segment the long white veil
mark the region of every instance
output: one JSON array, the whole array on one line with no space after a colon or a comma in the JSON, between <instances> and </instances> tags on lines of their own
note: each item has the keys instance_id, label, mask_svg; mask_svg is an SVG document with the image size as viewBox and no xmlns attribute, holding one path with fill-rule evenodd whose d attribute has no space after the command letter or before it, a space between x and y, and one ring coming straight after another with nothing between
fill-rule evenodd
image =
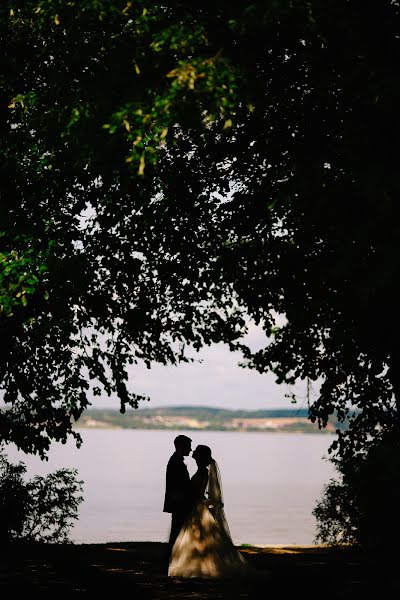
<instances>
[{"instance_id":1,"label":"long white veil","mask_svg":"<svg viewBox=\"0 0 400 600\"><path fill-rule=\"evenodd\" d=\"M220 470L216 461L212 459L209 469L209 474L207 492L209 507L215 519L222 525L223 529L228 537L231 538L229 527L226 518L224 508L222 489Z\"/></svg>"}]
</instances>

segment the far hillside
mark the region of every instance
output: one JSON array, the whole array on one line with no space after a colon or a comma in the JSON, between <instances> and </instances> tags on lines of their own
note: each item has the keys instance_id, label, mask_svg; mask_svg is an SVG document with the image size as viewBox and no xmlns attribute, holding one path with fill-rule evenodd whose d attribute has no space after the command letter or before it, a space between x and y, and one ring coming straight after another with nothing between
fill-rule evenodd
<instances>
[{"instance_id":1,"label":"far hillside","mask_svg":"<svg viewBox=\"0 0 400 600\"><path fill-rule=\"evenodd\" d=\"M249 431L323 433L333 433L344 426L333 419L325 429L319 429L318 425L310 422L307 417L308 410L303 408L291 409L235 410L204 406L142 407L136 410L130 408L123 415L116 409L103 409L93 408L86 410L76 427L104 428L108 427L117 428L139 429L200 430Z\"/></svg>"}]
</instances>

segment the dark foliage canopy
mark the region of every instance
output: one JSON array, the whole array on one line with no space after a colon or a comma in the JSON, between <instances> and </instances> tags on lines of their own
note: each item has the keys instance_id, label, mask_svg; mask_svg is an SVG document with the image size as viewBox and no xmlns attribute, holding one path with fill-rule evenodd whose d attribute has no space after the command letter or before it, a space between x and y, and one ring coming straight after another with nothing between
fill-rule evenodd
<instances>
[{"instance_id":1,"label":"dark foliage canopy","mask_svg":"<svg viewBox=\"0 0 400 600\"><path fill-rule=\"evenodd\" d=\"M323 426L334 411L341 418L354 416L351 427L339 435L340 450L357 448L379 427L391 427L398 422L399 378L399 266L397 144L399 137L399 5L392 1L333 0L241 2L170 2L83 0L9 0L1 4L0 133L1 144L0 267L0 381L9 409L0 413L2 436L29 451L45 452L51 439L64 439L92 396L104 392L118 395L122 409L139 401L127 381L127 366L138 361L168 363L186 359L185 348L223 341L243 351L248 365L262 372L273 369L279 382L293 383L299 379L323 382L318 397L310 404L310 416ZM253 355L241 341L248 316L263 326L269 339L265 349ZM288 324L277 327L275 314L284 315Z\"/></svg>"}]
</instances>

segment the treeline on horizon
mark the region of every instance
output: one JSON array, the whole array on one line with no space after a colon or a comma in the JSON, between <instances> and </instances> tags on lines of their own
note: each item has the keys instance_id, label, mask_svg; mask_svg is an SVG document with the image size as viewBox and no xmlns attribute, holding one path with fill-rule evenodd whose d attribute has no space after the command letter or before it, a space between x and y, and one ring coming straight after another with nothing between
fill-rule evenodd
<instances>
[{"instance_id":1,"label":"treeline on horizon","mask_svg":"<svg viewBox=\"0 0 400 600\"><path fill-rule=\"evenodd\" d=\"M271 409L257 410L229 409L206 406L173 406L169 407L162 407L130 409L123 414L117 409L105 408L91 408L86 410L77 425L85 426L88 420L92 419L101 423L124 428L136 428L163 429L162 423L152 422L149 418L158 416L165 417L185 417L202 422L207 422L205 429L237 430L231 423L232 419L299 419L297 423L290 422L283 424L279 429L286 432L297 432L301 431L310 432L332 431L332 429L343 429L348 425L341 423L334 417L329 421L330 427L321 430L316 423L312 423L308 418L308 410L304 408L288 409ZM188 423L185 428L189 429L193 428ZM251 424L246 429L252 430ZM254 430L258 430L258 427L254 426ZM170 429L171 425L164 427Z\"/></svg>"},{"instance_id":2,"label":"treeline on horizon","mask_svg":"<svg viewBox=\"0 0 400 600\"><path fill-rule=\"evenodd\" d=\"M144 416L186 416L194 418L286 418L284 417L293 418L307 418L308 414L308 410L303 408L291 409L262 409L256 410L234 409L230 409L208 406L178 405L167 407L154 407L134 409L127 409L125 415ZM94 407L86 410L83 414L99 418L102 415L106 416L119 415L122 413L117 409L107 408L105 409Z\"/></svg>"}]
</instances>

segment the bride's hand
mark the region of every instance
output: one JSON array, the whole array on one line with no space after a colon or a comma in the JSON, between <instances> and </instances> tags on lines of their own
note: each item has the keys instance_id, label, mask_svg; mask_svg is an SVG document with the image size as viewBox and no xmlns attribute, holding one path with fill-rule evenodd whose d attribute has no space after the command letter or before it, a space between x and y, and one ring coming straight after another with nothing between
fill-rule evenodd
<instances>
[{"instance_id":1,"label":"bride's hand","mask_svg":"<svg viewBox=\"0 0 400 600\"><path fill-rule=\"evenodd\" d=\"M223 503L208 502L208 507L211 513L213 514L219 509L221 510L223 507Z\"/></svg>"}]
</instances>

